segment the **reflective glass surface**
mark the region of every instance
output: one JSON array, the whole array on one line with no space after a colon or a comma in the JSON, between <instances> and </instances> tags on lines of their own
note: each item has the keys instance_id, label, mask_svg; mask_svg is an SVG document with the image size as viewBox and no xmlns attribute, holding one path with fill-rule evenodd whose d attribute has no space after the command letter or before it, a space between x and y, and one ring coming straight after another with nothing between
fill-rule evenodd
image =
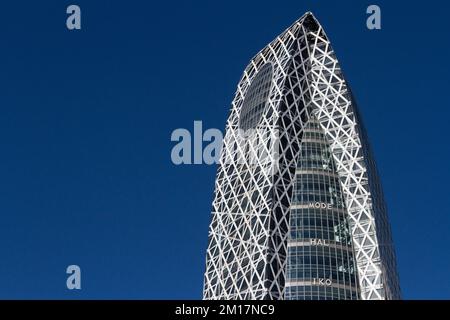
<instances>
[{"instance_id":1,"label":"reflective glass surface","mask_svg":"<svg viewBox=\"0 0 450 320\"><path fill-rule=\"evenodd\" d=\"M342 299L358 299L358 292L356 271L350 231L347 219L346 207L344 202L340 183L326 138L316 119L312 118L307 125L302 139L300 159L297 168L290 218L285 300L319 300Z\"/></svg>"}]
</instances>

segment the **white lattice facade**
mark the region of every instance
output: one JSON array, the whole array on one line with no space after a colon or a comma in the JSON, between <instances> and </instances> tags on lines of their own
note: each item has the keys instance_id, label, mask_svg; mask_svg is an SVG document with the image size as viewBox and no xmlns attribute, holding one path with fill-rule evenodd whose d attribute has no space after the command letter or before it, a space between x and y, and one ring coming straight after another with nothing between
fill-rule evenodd
<instances>
[{"instance_id":1,"label":"white lattice facade","mask_svg":"<svg viewBox=\"0 0 450 320\"><path fill-rule=\"evenodd\" d=\"M356 299L400 299L400 291L390 229L382 192L368 142L352 96L330 43L321 26L311 13L307 13L262 50L250 61L238 85L227 123L221 159L218 169L209 235L204 283L204 299L239 299L332 298L347 298L346 292ZM300 157L306 147L314 168L300 168ZM310 193L317 208L298 202L296 196L303 197ZM344 245L342 232L348 224L350 241ZM324 172L328 163L332 171ZM305 140L305 130L311 140ZM338 185L330 183L336 179ZM344 260L342 252L347 252ZM291 221L291 215L297 219Z\"/></svg>"}]
</instances>

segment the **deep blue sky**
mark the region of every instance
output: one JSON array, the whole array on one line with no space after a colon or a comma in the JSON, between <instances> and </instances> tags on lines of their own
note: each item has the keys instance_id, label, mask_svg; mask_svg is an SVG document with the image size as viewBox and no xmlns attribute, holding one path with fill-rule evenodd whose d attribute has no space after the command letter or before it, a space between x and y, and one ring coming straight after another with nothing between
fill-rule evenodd
<instances>
[{"instance_id":1,"label":"deep blue sky","mask_svg":"<svg viewBox=\"0 0 450 320\"><path fill-rule=\"evenodd\" d=\"M450 214L448 206L450 173L449 122L449 60L450 52L448 15L450 6L447 2L429 0L420 5L405 1L375 1L382 9L382 31L369 31L365 26L367 1L300 1L159 1L46 1L2 2L0 19L0 298L135 298L156 299L201 297L208 227L216 167L206 165L176 166L171 163L171 132L177 128L192 129L194 120L202 120L205 128L224 128L229 106L244 67L252 56L305 12L313 11L330 37L359 105L374 149L387 199L397 253L404 299L450 298ZM65 26L66 7L73 3L80 5L82 12L82 31L68 31ZM82 268L82 291L67 291L65 268L76 263Z\"/></svg>"}]
</instances>

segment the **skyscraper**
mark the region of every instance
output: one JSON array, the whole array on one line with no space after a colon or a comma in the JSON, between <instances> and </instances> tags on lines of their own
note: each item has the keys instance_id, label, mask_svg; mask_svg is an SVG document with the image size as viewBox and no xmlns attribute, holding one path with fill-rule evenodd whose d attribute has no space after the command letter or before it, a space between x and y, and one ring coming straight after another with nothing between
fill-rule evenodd
<instances>
[{"instance_id":1,"label":"skyscraper","mask_svg":"<svg viewBox=\"0 0 450 320\"><path fill-rule=\"evenodd\" d=\"M204 299L401 299L395 254L383 194L366 134L353 97L328 39L322 27L311 13L307 13L265 47L250 61L238 85L226 126L223 149L217 174L209 235L204 282Z\"/></svg>"}]
</instances>

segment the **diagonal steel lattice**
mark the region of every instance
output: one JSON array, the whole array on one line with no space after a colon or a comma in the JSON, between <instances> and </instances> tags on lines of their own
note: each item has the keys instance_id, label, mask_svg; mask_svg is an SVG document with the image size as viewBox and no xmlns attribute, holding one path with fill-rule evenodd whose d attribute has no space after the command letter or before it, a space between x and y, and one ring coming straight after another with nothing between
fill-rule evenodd
<instances>
[{"instance_id":1,"label":"diagonal steel lattice","mask_svg":"<svg viewBox=\"0 0 450 320\"><path fill-rule=\"evenodd\" d=\"M394 250L382 191L370 147L353 98L330 43L321 26L311 13L307 13L263 49L250 61L238 85L226 126L223 149L216 179L204 280L204 299L283 299L285 293L286 259L289 224L289 216L295 173L303 131L309 118L314 116L325 133L335 162L346 204L355 254L359 284L360 298L365 300L400 299L400 291ZM240 117L247 93L255 90L250 87L259 72L267 64L271 64L271 81L264 109L258 109L253 113L245 111L245 119L260 116L260 120L251 134L242 134Z\"/></svg>"}]
</instances>

